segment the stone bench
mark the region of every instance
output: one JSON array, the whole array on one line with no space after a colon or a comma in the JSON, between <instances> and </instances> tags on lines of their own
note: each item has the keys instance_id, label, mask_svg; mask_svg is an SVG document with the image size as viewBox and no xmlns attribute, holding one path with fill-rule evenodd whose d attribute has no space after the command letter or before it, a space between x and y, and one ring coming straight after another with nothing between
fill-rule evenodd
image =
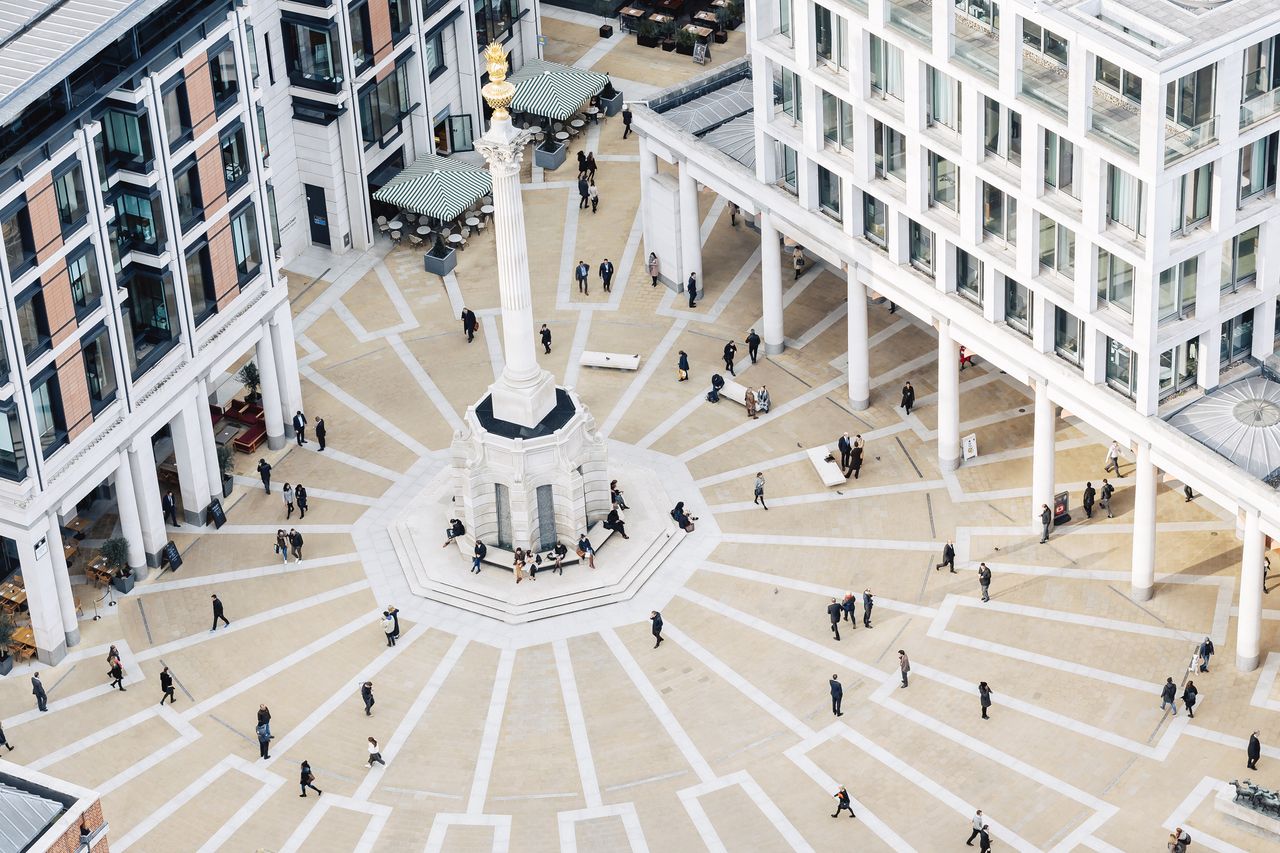
<instances>
[{"instance_id":1,"label":"stone bench","mask_svg":"<svg viewBox=\"0 0 1280 853\"><path fill-rule=\"evenodd\" d=\"M580 365L584 366L625 370L637 370L640 362L640 357L637 353L633 355L591 351L583 351L580 357Z\"/></svg>"},{"instance_id":2,"label":"stone bench","mask_svg":"<svg viewBox=\"0 0 1280 853\"><path fill-rule=\"evenodd\" d=\"M722 398L730 400L744 406L746 405L746 394L747 388L731 379L725 382L719 393Z\"/></svg>"},{"instance_id":3,"label":"stone bench","mask_svg":"<svg viewBox=\"0 0 1280 853\"><path fill-rule=\"evenodd\" d=\"M847 479L838 462L833 459L828 462L828 457L833 455L832 451L824 446L807 450L806 455L825 486L837 486L846 483Z\"/></svg>"},{"instance_id":4,"label":"stone bench","mask_svg":"<svg viewBox=\"0 0 1280 853\"><path fill-rule=\"evenodd\" d=\"M513 572L514 550L503 549L495 545L486 543L487 551L481 565L488 565ZM589 526L587 535L598 555L603 543L611 538L614 531L605 528L601 519ZM474 555L474 538L469 532L452 540L469 565ZM564 566L576 565L580 561L576 553L577 539L570 540L561 540L569 550L562 562ZM545 559L538 572L549 571L555 564L547 559L547 552L537 551ZM525 567L526 575L530 571L532 564L531 560Z\"/></svg>"}]
</instances>

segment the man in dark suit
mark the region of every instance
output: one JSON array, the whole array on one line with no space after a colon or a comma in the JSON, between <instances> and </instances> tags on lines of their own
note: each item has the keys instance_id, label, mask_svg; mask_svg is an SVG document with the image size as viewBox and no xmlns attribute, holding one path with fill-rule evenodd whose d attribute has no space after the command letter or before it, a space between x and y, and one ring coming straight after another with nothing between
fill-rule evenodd
<instances>
[{"instance_id":1,"label":"man in dark suit","mask_svg":"<svg viewBox=\"0 0 1280 853\"><path fill-rule=\"evenodd\" d=\"M477 538L475 542L473 553L473 561L472 572L479 574L481 570L481 564L487 554L487 546Z\"/></svg>"},{"instance_id":2,"label":"man in dark suit","mask_svg":"<svg viewBox=\"0 0 1280 853\"><path fill-rule=\"evenodd\" d=\"M1042 504L1042 508L1039 517L1043 530L1040 542L1042 545L1048 541L1053 520L1053 515L1052 511L1047 504Z\"/></svg>"},{"instance_id":3,"label":"man in dark suit","mask_svg":"<svg viewBox=\"0 0 1280 853\"><path fill-rule=\"evenodd\" d=\"M869 588L864 590L863 597L863 625L868 628L872 627L871 622L871 613L874 605L873 596Z\"/></svg>"},{"instance_id":4,"label":"man in dark suit","mask_svg":"<svg viewBox=\"0 0 1280 853\"><path fill-rule=\"evenodd\" d=\"M686 287L688 298L688 308L696 308L697 288L698 288L696 272L691 272L687 282Z\"/></svg>"},{"instance_id":5,"label":"man in dark suit","mask_svg":"<svg viewBox=\"0 0 1280 853\"><path fill-rule=\"evenodd\" d=\"M913 406L915 401L915 393L911 382L907 381L902 388L900 405L905 411L906 415L910 415Z\"/></svg>"},{"instance_id":6,"label":"man in dark suit","mask_svg":"<svg viewBox=\"0 0 1280 853\"><path fill-rule=\"evenodd\" d=\"M38 710L41 712L47 712L47 695L38 672L33 674L31 679L32 689L32 693L36 699Z\"/></svg>"},{"instance_id":7,"label":"man in dark suit","mask_svg":"<svg viewBox=\"0 0 1280 853\"><path fill-rule=\"evenodd\" d=\"M603 288L605 292L611 292L611 281L614 274L614 265L605 257L599 268L599 274L603 284Z\"/></svg>"},{"instance_id":8,"label":"man in dark suit","mask_svg":"<svg viewBox=\"0 0 1280 853\"><path fill-rule=\"evenodd\" d=\"M270 495L270 482L272 466L261 457L257 468L266 493Z\"/></svg>"},{"instance_id":9,"label":"man in dark suit","mask_svg":"<svg viewBox=\"0 0 1280 853\"><path fill-rule=\"evenodd\" d=\"M852 444L849 433L845 432L838 441L838 447L840 454L840 466L846 477L847 477L852 467Z\"/></svg>"},{"instance_id":10,"label":"man in dark suit","mask_svg":"<svg viewBox=\"0 0 1280 853\"><path fill-rule=\"evenodd\" d=\"M464 307L461 313L461 317L464 333L467 337L468 343L472 342L478 325L476 316L471 309Z\"/></svg>"},{"instance_id":11,"label":"man in dark suit","mask_svg":"<svg viewBox=\"0 0 1280 853\"><path fill-rule=\"evenodd\" d=\"M361 696L365 706L366 716L371 716L371 709L375 702L373 694L371 681L367 681L362 684L361 691Z\"/></svg>"},{"instance_id":12,"label":"man in dark suit","mask_svg":"<svg viewBox=\"0 0 1280 853\"><path fill-rule=\"evenodd\" d=\"M317 417L315 424L315 433L319 446L318 450L322 453L325 449L326 432L325 423L323 418Z\"/></svg>"},{"instance_id":13,"label":"man in dark suit","mask_svg":"<svg viewBox=\"0 0 1280 853\"><path fill-rule=\"evenodd\" d=\"M955 557L955 552L954 545L952 540L948 540L943 549L942 554L942 561L935 565L935 572L944 566L948 566L951 574L956 572L954 565Z\"/></svg>"},{"instance_id":14,"label":"man in dark suit","mask_svg":"<svg viewBox=\"0 0 1280 853\"><path fill-rule=\"evenodd\" d=\"M1248 743L1247 752L1248 761L1247 767L1252 770L1256 770L1258 760L1260 759L1261 749L1260 741L1258 737L1259 731L1254 731L1251 735ZM42 706L41 710L45 710Z\"/></svg>"},{"instance_id":15,"label":"man in dark suit","mask_svg":"<svg viewBox=\"0 0 1280 853\"><path fill-rule=\"evenodd\" d=\"M575 277L577 281L580 292L585 295L589 294L588 284L589 270L588 264L584 261L580 260L578 264L575 268Z\"/></svg>"},{"instance_id":16,"label":"man in dark suit","mask_svg":"<svg viewBox=\"0 0 1280 853\"><path fill-rule=\"evenodd\" d=\"M1087 482L1083 492L1082 503L1084 509L1086 513L1087 518L1091 518L1096 496L1096 491L1091 482Z\"/></svg>"},{"instance_id":17,"label":"man in dark suit","mask_svg":"<svg viewBox=\"0 0 1280 853\"><path fill-rule=\"evenodd\" d=\"M736 345L732 340L725 344L723 351L723 358L726 370L732 375L736 375L734 368L734 361L736 354Z\"/></svg>"},{"instance_id":18,"label":"man in dark suit","mask_svg":"<svg viewBox=\"0 0 1280 853\"><path fill-rule=\"evenodd\" d=\"M745 340L748 347L748 351L750 359L753 364L757 362L757 356L759 347L761 340L755 329L751 329Z\"/></svg>"},{"instance_id":19,"label":"man in dark suit","mask_svg":"<svg viewBox=\"0 0 1280 853\"><path fill-rule=\"evenodd\" d=\"M841 706L843 691L841 683L838 680L838 676L834 673L829 682L833 714L836 716L842 716Z\"/></svg>"},{"instance_id":20,"label":"man in dark suit","mask_svg":"<svg viewBox=\"0 0 1280 853\"><path fill-rule=\"evenodd\" d=\"M162 706L167 698L172 705L176 700L174 684L173 678L167 666L162 669L160 676L160 682L162 689L162 698L160 703Z\"/></svg>"},{"instance_id":21,"label":"man in dark suit","mask_svg":"<svg viewBox=\"0 0 1280 853\"><path fill-rule=\"evenodd\" d=\"M1107 518L1114 518L1111 502L1114 491L1114 487L1105 477L1102 482L1102 486L1099 495L1101 507L1107 511Z\"/></svg>"},{"instance_id":22,"label":"man in dark suit","mask_svg":"<svg viewBox=\"0 0 1280 853\"><path fill-rule=\"evenodd\" d=\"M223 604L215 593L212 595L213 625L210 632L216 631L219 619L223 622L224 626L229 626L229 621L225 618Z\"/></svg>"},{"instance_id":23,"label":"man in dark suit","mask_svg":"<svg viewBox=\"0 0 1280 853\"><path fill-rule=\"evenodd\" d=\"M836 598L832 598L830 603L827 608L827 612L829 616L831 624L831 630L836 641L840 641L839 628L839 624L842 611L842 607Z\"/></svg>"},{"instance_id":24,"label":"man in dark suit","mask_svg":"<svg viewBox=\"0 0 1280 853\"><path fill-rule=\"evenodd\" d=\"M544 323L541 327L540 332L540 338L543 345L545 354L550 354L551 350L552 334L548 326Z\"/></svg>"},{"instance_id":25,"label":"man in dark suit","mask_svg":"<svg viewBox=\"0 0 1280 853\"><path fill-rule=\"evenodd\" d=\"M663 625L663 621L661 615L658 611L651 611L652 634L655 638L655 650L660 645L663 640L661 633Z\"/></svg>"},{"instance_id":26,"label":"man in dark suit","mask_svg":"<svg viewBox=\"0 0 1280 853\"><path fill-rule=\"evenodd\" d=\"M168 490L162 499L162 504L164 517L171 525L175 527L179 526L176 513L176 500L172 490Z\"/></svg>"},{"instance_id":27,"label":"man in dark suit","mask_svg":"<svg viewBox=\"0 0 1280 853\"><path fill-rule=\"evenodd\" d=\"M306 445L305 430L308 418L298 409L292 419L292 425L294 429L296 441L298 446Z\"/></svg>"},{"instance_id":28,"label":"man in dark suit","mask_svg":"<svg viewBox=\"0 0 1280 853\"><path fill-rule=\"evenodd\" d=\"M863 459L864 440L860 434L853 439L850 466L855 480L858 479Z\"/></svg>"}]
</instances>

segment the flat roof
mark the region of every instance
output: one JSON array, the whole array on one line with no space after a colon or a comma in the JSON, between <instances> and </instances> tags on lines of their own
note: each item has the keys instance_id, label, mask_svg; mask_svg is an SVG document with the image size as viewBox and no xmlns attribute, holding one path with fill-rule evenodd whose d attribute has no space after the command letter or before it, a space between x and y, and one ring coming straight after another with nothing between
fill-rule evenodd
<instances>
[{"instance_id":1,"label":"flat roof","mask_svg":"<svg viewBox=\"0 0 1280 853\"><path fill-rule=\"evenodd\" d=\"M1261 29L1279 18L1280 4L1275 0L1043 0L1042 7L1065 14L1099 33L1161 59L1171 58L1196 46L1244 35Z\"/></svg>"}]
</instances>

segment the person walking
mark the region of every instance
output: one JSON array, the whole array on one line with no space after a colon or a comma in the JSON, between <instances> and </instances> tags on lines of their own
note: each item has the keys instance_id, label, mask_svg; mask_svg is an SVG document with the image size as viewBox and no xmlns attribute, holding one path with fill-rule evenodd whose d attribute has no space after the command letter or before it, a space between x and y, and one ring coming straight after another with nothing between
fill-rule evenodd
<instances>
[{"instance_id":1,"label":"person walking","mask_svg":"<svg viewBox=\"0 0 1280 853\"><path fill-rule=\"evenodd\" d=\"M955 550L953 540L949 539L942 550L942 561L935 565L935 572L944 566L948 566L950 573L955 573Z\"/></svg>"},{"instance_id":2,"label":"person walking","mask_svg":"<svg viewBox=\"0 0 1280 853\"><path fill-rule=\"evenodd\" d=\"M687 381L689 378L689 361L687 353L681 349L678 354L678 363L677 367L678 373L678 381Z\"/></svg>"},{"instance_id":3,"label":"person walking","mask_svg":"<svg viewBox=\"0 0 1280 853\"><path fill-rule=\"evenodd\" d=\"M833 795L837 800L837 812L831 815L832 818L838 818L841 810L849 810L849 818L855 818L856 816L851 807L850 798L844 786L840 786L838 791Z\"/></svg>"},{"instance_id":4,"label":"person walking","mask_svg":"<svg viewBox=\"0 0 1280 853\"><path fill-rule=\"evenodd\" d=\"M1193 681L1188 680L1183 690L1182 699L1189 718L1194 719L1193 709L1198 697L1198 690L1195 686Z\"/></svg>"},{"instance_id":5,"label":"person walking","mask_svg":"<svg viewBox=\"0 0 1280 853\"><path fill-rule=\"evenodd\" d=\"M1087 518L1091 519L1096 496L1096 491L1090 480L1084 489L1082 499L1082 504L1086 514Z\"/></svg>"},{"instance_id":6,"label":"person walking","mask_svg":"<svg viewBox=\"0 0 1280 853\"><path fill-rule=\"evenodd\" d=\"M873 595L869 588L864 590L863 597L863 621L864 627L871 628L871 614L874 603Z\"/></svg>"},{"instance_id":7,"label":"person walking","mask_svg":"<svg viewBox=\"0 0 1280 853\"><path fill-rule=\"evenodd\" d=\"M162 503L163 513L166 520L171 526L176 527L180 526L177 518L176 501L173 491L169 489L162 499Z\"/></svg>"},{"instance_id":8,"label":"person walking","mask_svg":"<svg viewBox=\"0 0 1280 853\"><path fill-rule=\"evenodd\" d=\"M688 308L696 308L697 286L697 276L696 272L691 272L688 279L686 286L688 297Z\"/></svg>"},{"instance_id":9,"label":"person walking","mask_svg":"<svg viewBox=\"0 0 1280 853\"><path fill-rule=\"evenodd\" d=\"M580 200L579 209L584 209L588 207L589 203L589 195L590 185L587 179L584 171L579 177L577 184L578 191L580 195Z\"/></svg>"},{"instance_id":10,"label":"person walking","mask_svg":"<svg viewBox=\"0 0 1280 853\"><path fill-rule=\"evenodd\" d=\"M289 551L288 540L286 532L282 529L278 529L276 535L275 552L279 554L282 559L282 563L287 564Z\"/></svg>"},{"instance_id":11,"label":"person walking","mask_svg":"<svg viewBox=\"0 0 1280 853\"><path fill-rule=\"evenodd\" d=\"M269 732L269 727L263 723L259 723L255 729L260 751L260 758L265 760L270 758L269 747L271 738Z\"/></svg>"},{"instance_id":12,"label":"person walking","mask_svg":"<svg viewBox=\"0 0 1280 853\"><path fill-rule=\"evenodd\" d=\"M577 152L577 158L578 170L577 174L579 179L585 178L587 174L586 153L583 149Z\"/></svg>"},{"instance_id":13,"label":"person walking","mask_svg":"<svg viewBox=\"0 0 1280 853\"><path fill-rule=\"evenodd\" d=\"M979 848L981 853L985 853L991 849L991 844L989 832L989 825L984 824L979 833Z\"/></svg>"},{"instance_id":14,"label":"person walking","mask_svg":"<svg viewBox=\"0 0 1280 853\"><path fill-rule=\"evenodd\" d=\"M599 191L593 178L590 182L588 190L588 194L591 211L594 215L597 211L599 202Z\"/></svg>"},{"instance_id":15,"label":"person walking","mask_svg":"<svg viewBox=\"0 0 1280 853\"><path fill-rule=\"evenodd\" d=\"M398 617L399 609L391 605L387 605L386 612L391 616L393 623L393 634L397 641L401 633Z\"/></svg>"},{"instance_id":16,"label":"person walking","mask_svg":"<svg viewBox=\"0 0 1280 853\"><path fill-rule=\"evenodd\" d=\"M1194 498L1194 492L1191 486L1184 484L1183 490L1184 492L1184 502L1192 502Z\"/></svg>"},{"instance_id":17,"label":"person walking","mask_svg":"<svg viewBox=\"0 0 1280 853\"><path fill-rule=\"evenodd\" d=\"M367 745L368 756L368 760L366 764L366 768L372 768L373 764L376 763L386 766L386 762L381 755L378 742L373 736L367 737L368 747Z\"/></svg>"},{"instance_id":18,"label":"person walking","mask_svg":"<svg viewBox=\"0 0 1280 853\"><path fill-rule=\"evenodd\" d=\"M225 618L223 604L216 594L211 595L213 618L211 632L215 632L218 626L219 619L223 622L223 625L229 627L229 620Z\"/></svg>"},{"instance_id":19,"label":"person walking","mask_svg":"<svg viewBox=\"0 0 1280 853\"><path fill-rule=\"evenodd\" d=\"M598 271L602 282L604 292L611 292L611 282L615 272L615 267L609 259L605 258L599 267Z\"/></svg>"},{"instance_id":20,"label":"person walking","mask_svg":"<svg viewBox=\"0 0 1280 853\"><path fill-rule=\"evenodd\" d=\"M590 270L588 265L581 259L575 267L575 277L580 292L585 295L589 295L588 280Z\"/></svg>"},{"instance_id":21,"label":"person walking","mask_svg":"<svg viewBox=\"0 0 1280 853\"><path fill-rule=\"evenodd\" d=\"M2 724L0 724L0 745L5 746L8 751L12 751L16 748L8 742L5 734L3 730Z\"/></svg>"},{"instance_id":22,"label":"person walking","mask_svg":"<svg viewBox=\"0 0 1280 853\"><path fill-rule=\"evenodd\" d=\"M373 686L371 681L367 681L362 684L360 693L365 707L366 716L371 716L371 710L375 702L372 690Z\"/></svg>"},{"instance_id":23,"label":"person walking","mask_svg":"<svg viewBox=\"0 0 1280 853\"><path fill-rule=\"evenodd\" d=\"M301 792L299 797L306 798L308 788L316 792L318 796L323 794L321 789L317 788L314 784L315 778L308 760L303 760L300 767L299 783Z\"/></svg>"},{"instance_id":24,"label":"person walking","mask_svg":"<svg viewBox=\"0 0 1280 853\"><path fill-rule=\"evenodd\" d=\"M986 720L990 719L988 715L988 710L991 706L992 702L991 697L991 690L986 682L982 681L978 686L982 719Z\"/></svg>"},{"instance_id":25,"label":"person walking","mask_svg":"<svg viewBox=\"0 0 1280 853\"><path fill-rule=\"evenodd\" d=\"M992 574L990 569L985 562L981 562L978 571L978 577L980 585L982 598L982 602L989 602L989 590Z\"/></svg>"},{"instance_id":26,"label":"person walking","mask_svg":"<svg viewBox=\"0 0 1280 853\"><path fill-rule=\"evenodd\" d=\"M865 441L862 436L859 434L854 437L852 444L850 466L854 479L858 479L862 465Z\"/></svg>"},{"instance_id":27,"label":"person walking","mask_svg":"<svg viewBox=\"0 0 1280 853\"><path fill-rule=\"evenodd\" d=\"M651 611L650 617L651 623L651 632L655 639L654 649L658 648L663 640L661 634L663 626L663 620L659 611Z\"/></svg>"},{"instance_id":28,"label":"person walking","mask_svg":"<svg viewBox=\"0 0 1280 853\"><path fill-rule=\"evenodd\" d=\"M47 712L47 695L39 674L38 671L31 676L32 693L36 698L37 707L40 712Z\"/></svg>"},{"instance_id":29,"label":"person walking","mask_svg":"<svg viewBox=\"0 0 1280 853\"><path fill-rule=\"evenodd\" d=\"M472 573L480 574L481 569L481 565L487 554L487 546L477 538L473 550Z\"/></svg>"},{"instance_id":30,"label":"person walking","mask_svg":"<svg viewBox=\"0 0 1280 853\"><path fill-rule=\"evenodd\" d=\"M1053 514L1047 504L1042 504L1042 508L1039 517L1040 522L1042 526L1042 538L1039 544L1043 544L1047 542L1050 534L1050 530L1053 522Z\"/></svg>"},{"instance_id":31,"label":"person walking","mask_svg":"<svg viewBox=\"0 0 1280 853\"><path fill-rule=\"evenodd\" d=\"M167 666L165 666L160 673L160 683L162 690L162 698L159 705L164 705L166 697L172 705L176 700L174 680Z\"/></svg>"},{"instance_id":32,"label":"person walking","mask_svg":"<svg viewBox=\"0 0 1280 853\"><path fill-rule=\"evenodd\" d=\"M289 520L294 509L294 505L295 497L293 488L290 483L286 482L283 487L282 492L282 497L287 509L287 515L286 520Z\"/></svg>"},{"instance_id":33,"label":"person walking","mask_svg":"<svg viewBox=\"0 0 1280 853\"><path fill-rule=\"evenodd\" d=\"M633 115L628 104L621 112L624 128L623 139L627 139L631 131L631 127Z\"/></svg>"},{"instance_id":34,"label":"person walking","mask_svg":"<svg viewBox=\"0 0 1280 853\"><path fill-rule=\"evenodd\" d=\"M972 846L972 842L981 832L985 824L985 820L981 809L978 809L975 814L971 822L972 828L971 834L965 842L967 846Z\"/></svg>"},{"instance_id":35,"label":"person walking","mask_svg":"<svg viewBox=\"0 0 1280 853\"><path fill-rule=\"evenodd\" d=\"M1172 715L1177 717L1176 704L1177 687L1174 683L1172 677L1168 677L1166 683L1162 686L1160 708L1162 711L1168 708L1172 710Z\"/></svg>"},{"instance_id":36,"label":"person walking","mask_svg":"<svg viewBox=\"0 0 1280 853\"><path fill-rule=\"evenodd\" d=\"M544 354L551 354L551 348L552 334L546 323L542 323L540 331L540 338L541 342L544 347Z\"/></svg>"},{"instance_id":37,"label":"person walking","mask_svg":"<svg viewBox=\"0 0 1280 853\"><path fill-rule=\"evenodd\" d=\"M1122 476L1120 468L1120 460L1121 450L1118 441L1112 441L1106 453L1105 460L1104 473L1109 473L1113 468L1117 477Z\"/></svg>"},{"instance_id":38,"label":"person walking","mask_svg":"<svg viewBox=\"0 0 1280 853\"><path fill-rule=\"evenodd\" d=\"M732 375L736 376L734 369L734 362L736 354L736 343L733 341L728 341L723 348L723 358L726 370Z\"/></svg>"},{"instance_id":39,"label":"person walking","mask_svg":"<svg viewBox=\"0 0 1280 853\"><path fill-rule=\"evenodd\" d=\"M305 429L308 422L307 419L301 410L297 410L292 419L292 425L294 429L297 446L304 446L307 442L305 436Z\"/></svg>"},{"instance_id":40,"label":"person walking","mask_svg":"<svg viewBox=\"0 0 1280 853\"><path fill-rule=\"evenodd\" d=\"M1198 672L1209 673L1209 662L1215 651L1213 643L1210 637L1206 636L1198 649L1199 663Z\"/></svg>"},{"instance_id":41,"label":"person walking","mask_svg":"<svg viewBox=\"0 0 1280 853\"><path fill-rule=\"evenodd\" d=\"M849 433L845 432L838 440L837 444L840 455L840 466L846 478L847 478L852 467L852 442Z\"/></svg>"},{"instance_id":42,"label":"person walking","mask_svg":"<svg viewBox=\"0 0 1280 853\"><path fill-rule=\"evenodd\" d=\"M761 339L753 327L749 332L744 341L748 348L748 352L751 363L755 364L757 361L757 357Z\"/></svg>"},{"instance_id":43,"label":"person walking","mask_svg":"<svg viewBox=\"0 0 1280 853\"><path fill-rule=\"evenodd\" d=\"M108 686L117 688L122 692L127 691L123 686L124 671L119 658L116 658L112 664L108 674L109 674L112 680Z\"/></svg>"},{"instance_id":44,"label":"person walking","mask_svg":"<svg viewBox=\"0 0 1280 853\"><path fill-rule=\"evenodd\" d=\"M1257 763L1260 758L1261 752L1261 746L1259 738L1259 731L1255 730L1250 736L1247 748L1247 756L1248 760L1247 765L1248 769L1257 770Z\"/></svg>"},{"instance_id":45,"label":"person walking","mask_svg":"<svg viewBox=\"0 0 1280 853\"><path fill-rule=\"evenodd\" d=\"M910 416L915 400L915 395L914 388L909 380L904 385L901 392L901 400L900 405L905 411L906 415Z\"/></svg>"},{"instance_id":46,"label":"person walking","mask_svg":"<svg viewBox=\"0 0 1280 853\"><path fill-rule=\"evenodd\" d=\"M625 539L629 539L629 537L625 532L625 521L621 515L619 508L615 506L610 509L605 522L606 528L612 530L620 535Z\"/></svg>"},{"instance_id":47,"label":"person walking","mask_svg":"<svg viewBox=\"0 0 1280 853\"><path fill-rule=\"evenodd\" d=\"M857 624L856 609L856 597L851 591L845 594L842 603L842 608L845 621L848 621L850 629L856 629Z\"/></svg>"},{"instance_id":48,"label":"person walking","mask_svg":"<svg viewBox=\"0 0 1280 853\"><path fill-rule=\"evenodd\" d=\"M898 656L899 665L902 681L901 687L905 689L908 685L908 674L910 671L910 665L908 657L904 650L899 649Z\"/></svg>"},{"instance_id":49,"label":"person walking","mask_svg":"<svg viewBox=\"0 0 1280 853\"><path fill-rule=\"evenodd\" d=\"M843 693L843 689L837 674L833 674L829 681L830 693L832 704L833 715L837 716L842 716L841 706Z\"/></svg>"},{"instance_id":50,"label":"person walking","mask_svg":"<svg viewBox=\"0 0 1280 853\"><path fill-rule=\"evenodd\" d=\"M315 433L319 446L317 451L324 452L326 445L326 429L323 417L317 417L315 423Z\"/></svg>"},{"instance_id":51,"label":"person walking","mask_svg":"<svg viewBox=\"0 0 1280 853\"><path fill-rule=\"evenodd\" d=\"M768 509L764 496L765 480L762 472L757 472L754 487L754 503L760 505L767 511Z\"/></svg>"},{"instance_id":52,"label":"person walking","mask_svg":"<svg viewBox=\"0 0 1280 853\"><path fill-rule=\"evenodd\" d=\"M1114 491L1114 486L1104 477L1099 495L1101 507L1106 510L1108 518L1114 518L1111 502Z\"/></svg>"},{"instance_id":53,"label":"person walking","mask_svg":"<svg viewBox=\"0 0 1280 853\"><path fill-rule=\"evenodd\" d=\"M798 280L805 268L805 256L802 248L797 244L792 253L792 260L794 272L794 279Z\"/></svg>"},{"instance_id":54,"label":"person walking","mask_svg":"<svg viewBox=\"0 0 1280 853\"><path fill-rule=\"evenodd\" d=\"M651 251L646 263L646 268L647 272L651 277L651 286L656 288L660 274L660 262L657 254Z\"/></svg>"},{"instance_id":55,"label":"person walking","mask_svg":"<svg viewBox=\"0 0 1280 853\"><path fill-rule=\"evenodd\" d=\"M260 458L257 469L264 487L265 494L270 494L270 479L272 466L266 462L264 458Z\"/></svg>"},{"instance_id":56,"label":"person walking","mask_svg":"<svg viewBox=\"0 0 1280 853\"><path fill-rule=\"evenodd\" d=\"M746 417L750 419L758 419L757 400L756 393L753 388L747 387L744 393L744 404L746 412Z\"/></svg>"},{"instance_id":57,"label":"person walking","mask_svg":"<svg viewBox=\"0 0 1280 853\"><path fill-rule=\"evenodd\" d=\"M304 542L302 535L296 529L291 528L288 535L292 554L296 563L302 562L302 549Z\"/></svg>"},{"instance_id":58,"label":"person walking","mask_svg":"<svg viewBox=\"0 0 1280 853\"><path fill-rule=\"evenodd\" d=\"M467 342L471 343L477 330L478 324L477 318L474 312L467 307L463 307L460 317L463 325L463 331L467 338Z\"/></svg>"},{"instance_id":59,"label":"person walking","mask_svg":"<svg viewBox=\"0 0 1280 853\"><path fill-rule=\"evenodd\" d=\"M832 598L826 609L830 620L830 627L835 641L840 641L839 628L839 623L841 618L842 608L837 599Z\"/></svg>"},{"instance_id":60,"label":"person walking","mask_svg":"<svg viewBox=\"0 0 1280 853\"><path fill-rule=\"evenodd\" d=\"M298 509L300 513L300 520L305 519L305 515L308 508L308 496L305 487L300 482L295 488L295 497Z\"/></svg>"},{"instance_id":61,"label":"person walking","mask_svg":"<svg viewBox=\"0 0 1280 853\"><path fill-rule=\"evenodd\" d=\"M396 645L395 626L390 614L383 610L381 626L386 638L387 646L392 647Z\"/></svg>"},{"instance_id":62,"label":"person walking","mask_svg":"<svg viewBox=\"0 0 1280 853\"><path fill-rule=\"evenodd\" d=\"M595 175L598 167L594 156L594 152L588 152L586 159L586 166L588 179L594 184Z\"/></svg>"}]
</instances>

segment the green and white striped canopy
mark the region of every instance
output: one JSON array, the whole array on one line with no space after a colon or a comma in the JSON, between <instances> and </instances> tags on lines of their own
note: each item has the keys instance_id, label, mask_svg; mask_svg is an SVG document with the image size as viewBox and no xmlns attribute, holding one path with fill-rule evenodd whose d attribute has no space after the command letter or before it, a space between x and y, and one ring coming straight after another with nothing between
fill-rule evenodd
<instances>
[{"instance_id":1,"label":"green and white striped canopy","mask_svg":"<svg viewBox=\"0 0 1280 853\"><path fill-rule=\"evenodd\" d=\"M515 85L515 94L510 109L514 112L528 113L557 120L567 119L584 106L589 99L603 90L608 81L607 75L563 65L540 59L529 59L508 79Z\"/></svg>"},{"instance_id":2,"label":"green and white striped canopy","mask_svg":"<svg viewBox=\"0 0 1280 853\"><path fill-rule=\"evenodd\" d=\"M475 202L491 192L492 186L490 174L485 168L462 160L429 154L423 154L372 195L374 199L417 214L426 215L442 221L453 220Z\"/></svg>"}]
</instances>

